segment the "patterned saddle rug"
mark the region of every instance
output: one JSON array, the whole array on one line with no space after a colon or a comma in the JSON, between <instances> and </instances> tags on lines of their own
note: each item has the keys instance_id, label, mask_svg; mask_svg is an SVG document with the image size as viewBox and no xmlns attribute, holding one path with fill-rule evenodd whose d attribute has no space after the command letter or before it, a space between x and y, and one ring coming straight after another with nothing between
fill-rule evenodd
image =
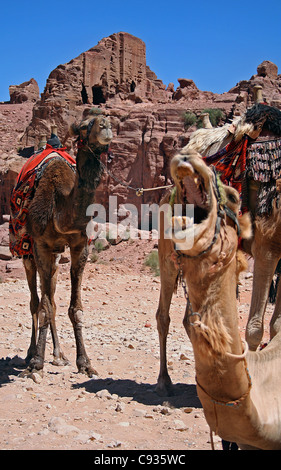
<instances>
[{"instance_id":1,"label":"patterned saddle rug","mask_svg":"<svg viewBox=\"0 0 281 470\"><path fill-rule=\"evenodd\" d=\"M33 240L26 231L26 220L28 213L30 203L33 197L38 183L42 175L44 170L50 161L56 158L64 159L69 166L75 171L76 162L75 159L65 152L65 148L56 149L47 144L44 150L36 153L27 160L18 176L15 186L12 191L11 195L10 208L9 239L10 250L12 254L19 257L33 254Z\"/></svg>"},{"instance_id":2,"label":"patterned saddle rug","mask_svg":"<svg viewBox=\"0 0 281 470\"><path fill-rule=\"evenodd\" d=\"M242 212L248 211L248 186L247 181L250 179L259 183L259 187L256 211L257 215L265 215L270 214L273 200L277 197L276 188L276 180L281 177L281 138L268 141L260 141L250 142L247 135L237 144L232 142L215 154L203 158L208 165L213 165L218 172L223 183L231 186L238 190L242 202L241 207Z\"/></svg>"}]
</instances>

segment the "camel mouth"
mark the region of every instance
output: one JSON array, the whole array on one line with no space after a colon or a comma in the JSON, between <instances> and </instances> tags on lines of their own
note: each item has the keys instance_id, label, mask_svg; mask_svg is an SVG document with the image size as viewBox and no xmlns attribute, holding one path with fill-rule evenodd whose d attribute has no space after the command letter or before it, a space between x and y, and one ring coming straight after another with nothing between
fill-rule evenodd
<instances>
[{"instance_id":1,"label":"camel mouth","mask_svg":"<svg viewBox=\"0 0 281 470\"><path fill-rule=\"evenodd\" d=\"M182 178L177 177L179 185L181 189L181 198L183 205L189 204L193 205L194 209L194 224L199 224L208 217L209 212L210 208L210 195L208 190L206 189L204 179L202 175L196 171L191 175L187 175Z\"/></svg>"},{"instance_id":2,"label":"camel mouth","mask_svg":"<svg viewBox=\"0 0 281 470\"><path fill-rule=\"evenodd\" d=\"M204 232L209 232L210 226L213 222L212 217L215 205L213 186L213 177L209 169L202 160L200 156L187 156L181 155L174 158L171 165L172 174L177 188L178 200L182 208L182 214L178 214L174 213L172 220L172 238L176 245L177 249L188 251L192 249Z\"/></svg>"},{"instance_id":3,"label":"camel mouth","mask_svg":"<svg viewBox=\"0 0 281 470\"><path fill-rule=\"evenodd\" d=\"M112 132L111 127L103 127L100 131L100 132L97 136L98 142L99 140L100 145L109 145L111 142L113 137L113 133Z\"/></svg>"},{"instance_id":4,"label":"camel mouth","mask_svg":"<svg viewBox=\"0 0 281 470\"><path fill-rule=\"evenodd\" d=\"M105 135L100 135L98 139L101 145L107 145L111 143L113 136L111 131L109 132Z\"/></svg>"}]
</instances>

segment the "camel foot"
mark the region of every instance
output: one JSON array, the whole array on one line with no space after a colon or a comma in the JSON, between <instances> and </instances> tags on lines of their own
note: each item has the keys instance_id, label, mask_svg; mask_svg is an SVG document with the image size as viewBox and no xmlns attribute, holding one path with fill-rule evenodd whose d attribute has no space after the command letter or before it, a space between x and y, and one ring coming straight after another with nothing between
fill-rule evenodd
<instances>
[{"instance_id":1,"label":"camel foot","mask_svg":"<svg viewBox=\"0 0 281 470\"><path fill-rule=\"evenodd\" d=\"M24 378L28 378L32 379L35 383L40 383L40 382L43 377L43 369L39 370L27 368L19 374L19 377Z\"/></svg>"},{"instance_id":2,"label":"camel foot","mask_svg":"<svg viewBox=\"0 0 281 470\"><path fill-rule=\"evenodd\" d=\"M90 362L89 360L85 360L85 358L80 359L82 360L77 360L77 364L78 372L86 375L90 377L94 376L92 375L97 375L98 377L98 372L92 367Z\"/></svg>"},{"instance_id":3,"label":"camel foot","mask_svg":"<svg viewBox=\"0 0 281 470\"><path fill-rule=\"evenodd\" d=\"M63 353L59 353L61 354L58 356L54 356L54 358L51 363L56 366L66 366L71 365L71 363Z\"/></svg>"},{"instance_id":4,"label":"camel foot","mask_svg":"<svg viewBox=\"0 0 281 470\"><path fill-rule=\"evenodd\" d=\"M174 396L174 393L173 386L172 382L163 384L164 383L158 383L156 386L155 391L157 394L158 395L162 397L167 396Z\"/></svg>"},{"instance_id":5,"label":"camel foot","mask_svg":"<svg viewBox=\"0 0 281 470\"><path fill-rule=\"evenodd\" d=\"M98 376L98 372L93 368L92 367L92 366L83 367L81 366L82 367L78 368L78 372L86 375L91 378L94 375Z\"/></svg>"}]
</instances>

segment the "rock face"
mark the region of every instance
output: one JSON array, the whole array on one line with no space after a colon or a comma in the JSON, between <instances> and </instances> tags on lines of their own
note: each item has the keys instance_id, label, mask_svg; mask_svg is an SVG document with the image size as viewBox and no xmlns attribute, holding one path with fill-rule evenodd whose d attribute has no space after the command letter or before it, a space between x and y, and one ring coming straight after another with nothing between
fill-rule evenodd
<instances>
[{"instance_id":1,"label":"rock face","mask_svg":"<svg viewBox=\"0 0 281 470\"><path fill-rule=\"evenodd\" d=\"M31 78L30 80L19 85L11 85L9 88L10 99L10 103L15 104L26 102L26 101L35 102L39 99L39 88L38 84L35 79Z\"/></svg>"},{"instance_id":2,"label":"rock face","mask_svg":"<svg viewBox=\"0 0 281 470\"><path fill-rule=\"evenodd\" d=\"M264 77L268 77L270 79L276 80L278 75L278 67L273 63L269 61L263 61L257 68L257 72L258 76Z\"/></svg>"},{"instance_id":3,"label":"rock face","mask_svg":"<svg viewBox=\"0 0 281 470\"><path fill-rule=\"evenodd\" d=\"M278 67L273 63L269 61L263 61L257 68L257 74L253 75L249 80L243 80L230 90L230 93L237 93L244 106L248 106L254 102L257 87L260 87L261 93L263 98L270 106L274 106L281 109L281 77L278 73Z\"/></svg>"},{"instance_id":4,"label":"rock face","mask_svg":"<svg viewBox=\"0 0 281 470\"><path fill-rule=\"evenodd\" d=\"M184 114L188 111L198 115L206 108L220 108L228 118L241 114L254 103L257 86L262 88L263 98L271 105L281 108L281 79L275 64L265 61L257 67L257 73L248 80L243 80L227 92L220 94L199 90L191 78L178 78L179 85L176 89L171 82L166 88L146 64L145 44L138 38L126 33L120 32L103 39L97 45L65 64L59 66L51 72L47 80L44 92L32 107L32 119L26 122L23 134L17 134L11 148L0 148L0 152L10 152L14 149L13 158L16 158L15 151L19 146L26 151L26 155L21 150L21 155L27 156L27 149L37 149L41 134L50 135L52 125L56 125L59 137L72 155L76 150L68 135L69 125L75 121L80 121L84 112L95 105L101 108L111 117L114 138L110 147L115 159L107 166L111 174L105 173L96 195L96 201L108 208L109 196L116 195L118 204L130 203L135 205L140 212L141 203L158 203L163 195L163 190L147 191L139 198L134 189L141 188L150 189L170 183L169 162L174 153L188 142L189 135L195 128L185 129ZM8 187L12 182L12 178L9 183L2 184L2 191L1 200L9 200ZM2 201L0 214L7 210ZM2 182L6 178L4 169L2 169ZM6 155L7 165L10 158ZM23 106L11 104L7 106Z\"/></svg>"},{"instance_id":5,"label":"rock face","mask_svg":"<svg viewBox=\"0 0 281 470\"><path fill-rule=\"evenodd\" d=\"M98 45L83 53L66 64L60 65L50 73L41 100L35 105L32 123L27 129L23 143L27 146L38 143L39 132L45 133L49 130L51 121L55 121L58 127L59 136L66 135L69 121L81 116L80 106L102 105L110 101L118 106L124 102L139 103L143 101L153 100L157 102L166 99L165 86L149 68L146 64L146 50L143 41L127 33L121 32L101 40Z\"/></svg>"}]
</instances>

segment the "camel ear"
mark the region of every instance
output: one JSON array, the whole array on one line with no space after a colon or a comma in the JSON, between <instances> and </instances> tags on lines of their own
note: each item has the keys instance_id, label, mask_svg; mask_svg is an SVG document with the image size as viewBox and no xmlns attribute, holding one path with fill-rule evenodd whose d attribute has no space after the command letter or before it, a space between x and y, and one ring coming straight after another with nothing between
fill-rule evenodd
<instances>
[{"instance_id":1,"label":"camel ear","mask_svg":"<svg viewBox=\"0 0 281 470\"><path fill-rule=\"evenodd\" d=\"M241 232L241 238L246 239L250 239L252 236L252 226L251 217L249 212L245 213L241 216L238 218Z\"/></svg>"},{"instance_id":2,"label":"camel ear","mask_svg":"<svg viewBox=\"0 0 281 470\"><path fill-rule=\"evenodd\" d=\"M71 137L72 135L72 137L80 134L80 131L78 125L77 126L74 122L69 128L69 133Z\"/></svg>"}]
</instances>

